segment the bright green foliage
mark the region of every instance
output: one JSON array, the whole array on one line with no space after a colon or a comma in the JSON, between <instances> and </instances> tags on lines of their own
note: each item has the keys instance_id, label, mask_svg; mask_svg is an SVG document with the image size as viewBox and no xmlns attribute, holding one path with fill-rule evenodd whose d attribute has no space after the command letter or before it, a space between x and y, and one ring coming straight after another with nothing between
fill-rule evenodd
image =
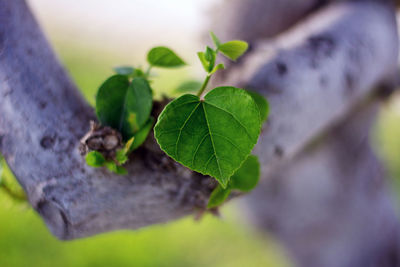
<instances>
[{"instance_id":1,"label":"bright green foliage","mask_svg":"<svg viewBox=\"0 0 400 267\"><path fill-rule=\"evenodd\" d=\"M198 91L202 84L201 83L201 82L193 80L189 80L191 81L186 81L184 82L180 85L178 87L175 91L175 93L192 93Z\"/></svg>"},{"instance_id":2,"label":"bright green foliage","mask_svg":"<svg viewBox=\"0 0 400 267\"><path fill-rule=\"evenodd\" d=\"M125 145L122 149L116 151L115 162L111 160L106 160L102 154L100 152L96 151L90 151L90 152L86 154L85 158L88 165L94 167L103 167L103 166L107 167L110 171L115 173L118 174L123 175L127 173L126 169L121 166L127 162L129 153L133 150L134 137L133 137L127 141Z\"/></svg>"},{"instance_id":3,"label":"bright green foliage","mask_svg":"<svg viewBox=\"0 0 400 267\"><path fill-rule=\"evenodd\" d=\"M172 158L195 171L215 177L225 189L230 178L248 156L256 143L259 135L261 126L258 107L251 96L244 90L232 87L218 87L206 95L203 100L193 95L184 95L168 104L161 114L155 127L155 136L161 148Z\"/></svg>"},{"instance_id":4,"label":"bright green foliage","mask_svg":"<svg viewBox=\"0 0 400 267\"><path fill-rule=\"evenodd\" d=\"M230 59L235 60L247 50L248 46L246 42L237 40L222 43L214 33L210 34L216 49L206 46L205 52L199 52L198 56L207 74L203 83L193 82L185 83L178 88L176 92L192 92L197 89L197 95L186 94L170 102L161 113L154 129L154 135L162 150L174 159L192 170L215 177L220 184L220 188L213 193L209 206L217 206L225 200L231 189L239 189L247 192L257 181L249 180L243 181L238 179L244 175L239 171L235 173L246 160L243 168L257 167L253 157L248 157L257 140L261 130L261 121L265 119L268 113L268 106L266 100L256 93L248 93L241 89L233 87L219 87L212 90L202 99L200 98L206 89L212 75L217 71L225 68L224 64L216 62L218 53L221 52ZM126 66L118 67L114 69L118 74L111 77L100 87L96 99L96 111L101 124L112 127L120 132L126 142L125 147L117 151L113 159L108 161L98 152L90 152L87 156L88 164L92 166L106 166L110 171L121 174L125 174L126 170L120 166L128 162L128 155L145 141L154 123L154 119L150 117L152 106L152 91L148 81L152 67L159 67L170 68L184 66L185 62L173 51L166 47L160 46L152 49L148 52L147 59L149 66L145 73L142 69ZM258 176L250 171L251 176Z\"/></svg>"},{"instance_id":5,"label":"bright green foliage","mask_svg":"<svg viewBox=\"0 0 400 267\"><path fill-rule=\"evenodd\" d=\"M126 75L128 76L133 74L135 70L133 67L127 66L116 66L118 67L114 67L113 69L117 74L122 75Z\"/></svg>"},{"instance_id":6,"label":"bright green foliage","mask_svg":"<svg viewBox=\"0 0 400 267\"><path fill-rule=\"evenodd\" d=\"M220 206L222 204L223 204L230 194L231 192L231 188L229 188L223 189L221 185L218 185L213 191L210 196L207 206L208 209Z\"/></svg>"},{"instance_id":7,"label":"bright green foliage","mask_svg":"<svg viewBox=\"0 0 400 267\"><path fill-rule=\"evenodd\" d=\"M96 168L105 166L106 167L112 172L116 173L117 174L123 175L127 173L126 169L119 165L125 164L128 159L127 155L123 149L117 151L115 159L118 163L118 164L111 160L106 160L102 154L100 152L96 151L91 151L85 156L86 162L89 166L94 167Z\"/></svg>"},{"instance_id":8,"label":"bright green foliage","mask_svg":"<svg viewBox=\"0 0 400 267\"><path fill-rule=\"evenodd\" d=\"M247 90L248 93L252 96L258 107L260 111L260 118L263 123L267 118L269 113L269 105L267 101L263 96L256 92L255 91Z\"/></svg>"},{"instance_id":9,"label":"bright green foliage","mask_svg":"<svg viewBox=\"0 0 400 267\"><path fill-rule=\"evenodd\" d=\"M238 40L233 40L235 41L230 41L222 44L218 47L219 51L223 53L225 56L234 61L235 61L242 55L246 52L248 48L248 44L246 42Z\"/></svg>"},{"instance_id":10,"label":"bright green foliage","mask_svg":"<svg viewBox=\"0 0 400 267\"><path fill-rule=\"evenodd\" d=\"M99 121L104 125L106 125L118 130L126 140L133 136L148 120L152 107L152 94L151 89L147 81L142 78L135 78L130 82L127 76L121 75L114 75L103 83L103 84L99 89L96 99L96 110Z\"/></svg>"},{"instance_id":11,"label":"bright green foliage","mask_svg":"<svg viewBox=\"0 0 400 267\"><path fill-rule=\"evenodd\" d=\"M221 205L228 197L232 190L238 190L242 192L248 192L255 188L259 180L260 174L260 167L257 156L250 155L242 165L235 173L231 178L229 184L225 190L220 184L215 188L211 195L208 203L207 208L213 208Z\"/></svg>"},{"instance_id":12,"label":"bright green foliage","mask_svg":"<svg viewBox=\"0 0 400 267\"><path fill-rule=\"evenodd\" d=\"M96 112L99 120L102 125L111 127L119 131L126 142L124 148L117 150L112 160L106 160L100 152L92 151L87 154L86 158L88 165L95 167L105 166L111 171L118 174L127 174L127 170L120 166L124 164L128 161L128 155L142 144L146 139L151 130L154 123L154 118L150 117L153 103L152 90L149 84L150 71L152 67L166 67L166 68L183 66L186 63L170 49L166 47L155 47L148 52L147 59L150 65L145 73L142 69L128 66L115 67L114 70L117 74L106 80L99 88L96 98Z\"/></svg>"},{"instance_id":13,"label":"bright green foliage","mask_svg":"<svg viewBox=\"0 0 400 267\"><path fill-rule=\"evenodd\" d=\"M170 68L179 67L186 65L186 64L175 52L168 48L166 47L160 46L154 48L150 50L147 56L147 60L150 65L156 67Z\"/></svg>"},{"instance_id":14,"label":"bright green foliage","mask_svg":"<svg viewBox=\"0 0 400 267\"><path fill-rule=\"evenodd\" d=\"M90 151L90 152L86 154L85 159L87 164L92 167L102 167L106 161L106 160L102 154L100 152L96 151Z\"/></svg>"},{"instance_id":15,"label":"bright green foliage","mask_svg":"<svg viewBox=\"0 0 400 267\"><path fill-rule=\"evenodd\" d=\"M208 46L207 46L205 52L199 52L197 53L198 57L201 62L204 69L209 75L213 73L217 70L219 69L223 69L224 68L220 66L216 70L215 67L214 69L216 60L217 52ZM223 64L218 64L221 65L223 66Z\"/></svg>"}]
</instances>

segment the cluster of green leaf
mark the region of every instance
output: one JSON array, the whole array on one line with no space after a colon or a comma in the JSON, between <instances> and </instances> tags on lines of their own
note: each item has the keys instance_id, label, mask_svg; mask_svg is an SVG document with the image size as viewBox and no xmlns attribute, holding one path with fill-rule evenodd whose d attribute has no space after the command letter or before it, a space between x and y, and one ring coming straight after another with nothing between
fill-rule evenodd
<instances>
[{"instance_id":1,"label":"cluster of green leaf","mask_svg":"<svg viewBox=\"0 0 400 267\"><path fill-rule=\"evenodd\" d=\"M101 152L97 151L91 151L86 156L86 160L87 164L93 167L100 167L105 166L111 171L118 174L126 174L127 170L121 166L127 162L129 154L140 146L146 139L154 124L154 118L150 116L153 104L153 95L149 80L151 68L155 67L166 68L171 68L184 66L185 62L170 49L162 46L153 48L148 52L147 59L149 66L147 71L129 66L124 66L113 68L117 74L110 77L101 85L97 93L96 100L96 112L99 122L104 126L108 126L120 132L125 143L124 147L116 152L116 157L112 160L107 160Z\"/></svg>"},{"instance_id":2,"label":"cluster of green leaf","mask_svg":"<svg viewBox=\"0 0 400 267\"><path fill-rule=\"evenodd\" d=\"M87 154L85 158L88 165L96 168L105 166L108 170L119 175L123 175L127 174L127 170L121 165L125 164L128 160L128 155L135 149L134 142L135 138L133 137L127 141L122 149L118 149L116 152L116 157L112 160L107 160L103 155L103 154L97 151L91 151Z\"/></svg>"},{"instance_id":3,"label":"cluster of green leaf","mask_svg":"<svg viewBox=\"0 0 400 267\"><path fill-rule=\"evenodd\" d=\"M265 99L257 93L230 86L218 87L211 90L203 97L210 79L215 72L224 68L223 63L217 63L217 57L219 53L234 61L246 52L248 45L245 41L236 40L223 43L212 33L210 34L216 48L206 47L205 52L199 52L198 57L206 73L204 83L190 82L182 85L177 91L182 92L192 92L197 88L197 94L187 93L175 99L168 104L161 113L154 128L154 135L162 150L173 159L192 170L214 177L219 183L210 200L209 207L214 207L222 203L228 196L231 190L248 191L255 186L259 178L259 166L256 156L249 156L260 135L261 127L268 114L268 105ZM86 157L88 164L95 167L104 166L114 172L123 174L127 171L121 167L127 160L129 153L142 144L152 128L154 120L150 115L153 101L149 78L152 67L172 68L184 66L185 62L170 49L165 47L155 47L148 52L147 59L149 66L147 70L127 66L115 68L117 75L112 76L100 86L96 99L96 110L99 121L102 125L111 127L119 131L127 143L123 149L117 151L117 155L113 161L107 161L99 151L91 151Z\"/></svg>"},{"instance_id":4,"label":"cluster of green leaf","mask_svg":"<svg viewBox=\"0 0 400 267\"><path fill-rule=\"evenodd\" d=\"M257 93L229 86L213 88L202 98L212 75L217 71L224 68L223 64L217 64L217 57L220 52L229 59L236 60L247 50L248 46L246 42L237 40L223 43L211 32L215 48L207 46L205 52L199 52L198 56L207 75L196 95L190 94L185 94L169 103L161 113L154 129L156 139L163 151L176 161L193 170L214 177L220 183L212 194L209 207L219 206L228 196L231 190L236 189L242 191L250 190L248 185L242 186L247 182L254 187L259 178L259 166L255 156L249 156L258 139L261 129L262 122L266 119L268 112L268 105L265 99Z\"/></svg>"}]
</instances>

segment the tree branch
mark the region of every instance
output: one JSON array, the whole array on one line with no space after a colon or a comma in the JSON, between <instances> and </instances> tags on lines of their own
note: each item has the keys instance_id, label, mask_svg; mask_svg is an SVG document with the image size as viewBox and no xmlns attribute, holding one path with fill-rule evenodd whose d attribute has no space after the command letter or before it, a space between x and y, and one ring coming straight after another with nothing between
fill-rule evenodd
<instances>
[{"instance_id":1,"label":"tree branch","mask_svg":"<svg viewBox=\"0 0 400 267\"><path fill-rule=\"evenodd\" d=\"M26 191L32 206L41 214L51 231L61 239L70 239L121 228L134 229L156 223L162 223L191 213L198 208L203 208L212 189L215 185L212 180L192 172L172 161L160 151L151 137L142 149L133 155L128 167L129 175L124 177L113 175L104 170L93 169L86 165L77 148L80 139L88 129L93 112L84 101L53 54L23 0L0 0L0 148L7 162ZM324 16L313 17L308 24L302 25L276 42L280 52L274 54L260 46L244 64L238 67L248 74L235 82L249 85L262 91L268 96L272 108L271 120L266 126L256 149L261 158L264 178L284 159L290 159L315 136L342 116L358 102L369 94L373 85L379 82L392 72L396 64L397 52L397 34L392 11L382 4L355 4L339 4L326 10Z\"/></svg>"},{"instance_id":2,"label":"tree branch","mask_svg":"<svg viewBox=\"0 0 400 267\"><path fill-rule=\"evenodd\" d=\"M59 238L66 239L76 238L114 229L127 228L133 229L178 218L192 212L198 207L204 207L213 184L170 160L159 150L154 142L134 155L128 168L130 176L122 177L111 174L104 170L94 169L86 165L78 150L79 140L89 129L89 120L94 118L92 109L87 105L57 60L23 0L12 1L0 0L0 148L7 162L26 192L33 207L41 214L51 231Z\"/></svg>"}]
</instances>

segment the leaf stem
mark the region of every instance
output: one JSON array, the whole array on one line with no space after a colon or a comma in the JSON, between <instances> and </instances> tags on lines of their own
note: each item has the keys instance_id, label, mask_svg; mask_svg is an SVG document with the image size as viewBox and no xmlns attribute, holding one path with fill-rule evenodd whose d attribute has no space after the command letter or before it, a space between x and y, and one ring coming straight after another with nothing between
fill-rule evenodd
<instances>
[{"instance_id":1,"label":"leaf stem","mask_svg":"<svg viewBox=\"0 0 400 267\"><path fill-rule=\"evenodd\" d=\"M206 78L203 83L197 94L198 97L200 97L203 93L207 86L211 77L211 75L207 74Z\"/></svg>"}]
</instances>

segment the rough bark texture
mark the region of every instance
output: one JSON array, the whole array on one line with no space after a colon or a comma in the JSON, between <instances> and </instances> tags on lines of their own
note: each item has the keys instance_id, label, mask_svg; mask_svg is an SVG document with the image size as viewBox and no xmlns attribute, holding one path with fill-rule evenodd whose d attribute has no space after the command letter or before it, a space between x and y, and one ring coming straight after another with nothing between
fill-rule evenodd
<instances>
[{"instance_id":1,"label":"rough bark texture","mask_svg":"<svg viewBox=\"0 0 400 267\"><path fill-rule=\"evenodd\" d=\"M54 56L23 0L0 0L0 149L11 168L26 191L33 206L42 216L53 233L61 239L70 239L121 228L133 229L178 218L204 206L214 184L207 178L191 172L168 159L157 147L153 139L148 140L146 146L135 154L128 167L129 175L122 177L88 167L78 152L79 139L88 129L93 113L79 94ZM268 180L268 176L295 157L293 165L298 166L300 151L317 136L342 119L372 92L372 87L386 79L395 70L397 55L397 34L393 11L387 5L376 3L342 3L331 7L273 43L257 45L250 56L246 58L228 78L232 83L252 86L267 96L271 105L271 119L265 126L256 150L263 164L263 178ZM292 248L294 256L306 258L303 251ZM383 198L377 197L390 210L390 203ZM322 149L313 153L329 153ZM289 237L293 228L287 227ZM303 161L310 160L306 153ZM293 243L298 237L294 233Z\"/></svg>"}]
</instances>

